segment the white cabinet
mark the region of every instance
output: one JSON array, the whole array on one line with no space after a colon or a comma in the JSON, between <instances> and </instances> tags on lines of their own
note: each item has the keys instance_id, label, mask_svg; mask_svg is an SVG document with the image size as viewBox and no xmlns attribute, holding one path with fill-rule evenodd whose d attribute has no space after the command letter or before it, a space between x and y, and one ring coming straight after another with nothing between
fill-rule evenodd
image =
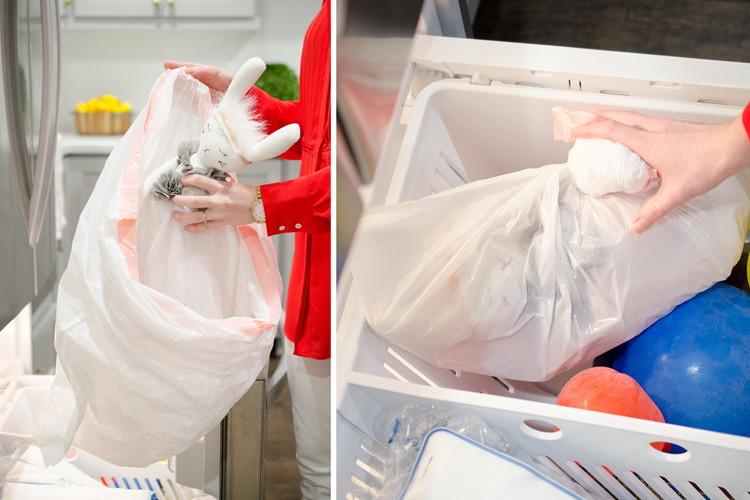
<instances>
[{"instance_id":1,"label":"white cabinet","mask_svg":"<svg viewBox=\"0 0 750 500\"><path fill-rule=\"evenodd\" d=\"M63 26L71 28L82 27L153 27L206 27L225 26L229 23L234 26L257 30L259 23L255 0L61 0L61 13L64 20Z\"/></svg>"},{"instance_id":2,"label":"white cabinet","mask_svg":"<svg viewBox=\"0 0 750 500\"><path fill-rule=\"evenodd\" d=\"M92 192L108 156L77 154L64 157L63 179L64 205L65 215L67 222L62 234L62 240L60 244L60 250L58 270L61 274L67 266L73 239L80 215Z\"/></svg>"},{"instance_id":3,"label":"white cabinet","mask_svg":"<svg viewBox=\"0 0 750 500\"><path fill-rule=\"evenodd\" d=\"M158 16L160 12L159 3L152 0L67 0L66 4L68 12L78 18L97 18L126 17L149 18Z\"/></svg>"},{"instance_id":4,"label":"white cabinet","mask_svg":"<svg viewBox=\"0 0 750 500\"><path fill-rule=\"evenodd\" d=\"M210 18L214 17L229 18L250 18L254 16L256 12L254 0L161 0L162 6L162 15L167 15L179 18ZM166 7L166 14L164 11Z\"/></svg>"}]
</instances>

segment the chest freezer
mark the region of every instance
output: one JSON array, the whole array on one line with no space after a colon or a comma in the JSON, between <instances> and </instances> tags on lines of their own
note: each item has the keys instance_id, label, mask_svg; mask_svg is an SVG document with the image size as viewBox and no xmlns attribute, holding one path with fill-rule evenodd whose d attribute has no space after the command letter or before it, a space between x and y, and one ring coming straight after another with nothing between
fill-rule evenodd
<instances>
[{"instance_id":1,"label":"chest freezer","mask_svg":"<svg viewBox=\"0 0 750 500\"><path fill-rule=\"evenodd\" d=\"M565 162L571 145L553 141L551 109L558 105L572 110L625 109L663 117L703 122L724 122L738 115L750 99L750 64L426 36L416 36L386 145L371 188L369 206L412 200L471 182L518 170ZM750 459L750 438L553 405L560 387L584 365L542 383L529 383L438 368L380 339L367 324L358 287L345 265L338 285L337 368L337 486L340 498L363 498L382 487L385 443L378 441L377 420L385 408L408 404L440 404L459 412L468 411L500 427L509 439L537 460L575 480L596 498L651 499L703 498L726 499L750 498L750 479L745 472ZM650 444L662 442L675 444L672 454L659 451ZM350 253L357 252L356 235Z\"/></svg>"}]
</instances>

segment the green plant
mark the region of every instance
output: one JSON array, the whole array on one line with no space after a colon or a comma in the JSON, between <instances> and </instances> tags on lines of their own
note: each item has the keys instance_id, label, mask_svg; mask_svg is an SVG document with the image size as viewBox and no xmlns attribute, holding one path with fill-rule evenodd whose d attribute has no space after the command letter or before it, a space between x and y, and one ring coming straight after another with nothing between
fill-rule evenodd
<instances>
[{"instance_id":1,"label":"green plant","mask_svg":"<svg viewBox=\"0 0 750 500\"><path fill-rule=\"evenodd\" d=\"M299 99L299 83L298 78L292 69L285 64L275 63L268 63L265 71L254 85L274 97L283 101L294 101Z\"/></svg>"}]
</instances>

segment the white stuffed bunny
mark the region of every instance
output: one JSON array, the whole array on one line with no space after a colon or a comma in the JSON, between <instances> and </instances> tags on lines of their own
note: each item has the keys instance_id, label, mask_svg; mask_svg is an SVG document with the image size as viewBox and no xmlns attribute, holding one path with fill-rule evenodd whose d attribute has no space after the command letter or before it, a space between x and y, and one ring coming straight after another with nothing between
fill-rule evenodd
<instances>
[{"instance_id":1,"label":"white stuffed bunny","mask_svg":"<svg viewBox=\"0 0 750 500\"><path fill-rule=\"evenodd\" d=\"M245 95L266 69L265 63L257 56L244 63L231 82L221 102L213 112L202 129L199 141L185 141L178 146L178 155L154 171L144 182L143 193L169 199L178 194L201 195L208 194L202 189L182 186L181 177L189 173L201 174L220 180L226 179L229 172L235 172L252 163L280 155L300 139L300 129L298 124L287 125L268 135L264 131L264 125L252 116L252 100Z\"/></svg>"}]
</instances>

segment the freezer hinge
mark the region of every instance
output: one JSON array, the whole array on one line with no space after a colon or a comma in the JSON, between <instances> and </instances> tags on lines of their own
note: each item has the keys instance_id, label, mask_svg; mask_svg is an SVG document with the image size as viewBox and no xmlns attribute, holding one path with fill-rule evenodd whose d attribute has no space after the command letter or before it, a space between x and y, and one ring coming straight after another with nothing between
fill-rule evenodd
<instances>
[{"instance_id":1,"label":"freezer hinge","mask_svg":"<svg viewBox=\"0 0 750 500\"><path fill-rule=\"evenodd\" d=\"M476 72L471 75L470 81L469 79L470 84L476 85L489 86L492 84L492 79L484 74Z\"/></svg>"},{"instance_id":2,"label":"freezer hinge","mask_svg":"<svg viewBox=\"0 0 750 500\"><path fill-rule=\"evenodd\" d=\"M422 61L416 61L411 68L411 77L408 92L405 98L404 105L408 107L412 106L418 94L427 86L431 83L442 80L454 78L454 74L450 69L443 65L438 63L429 63Z\"/></svg>"}]
</instances>

